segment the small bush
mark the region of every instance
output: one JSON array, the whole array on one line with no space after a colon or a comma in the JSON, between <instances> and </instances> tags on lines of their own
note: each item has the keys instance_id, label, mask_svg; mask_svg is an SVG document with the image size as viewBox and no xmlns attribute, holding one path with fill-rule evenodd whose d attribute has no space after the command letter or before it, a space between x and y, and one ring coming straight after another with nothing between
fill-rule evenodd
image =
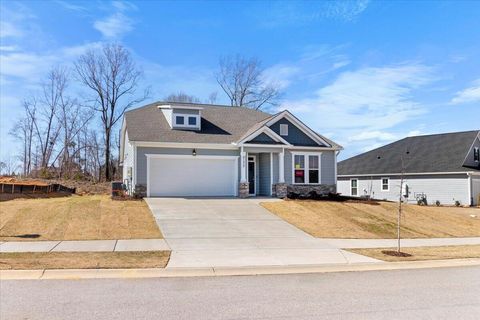
<instances>
[{"instance_id":1,"label":"small bush","mask_svg":"<svg viewBox=\"0 0 480 320\"><path fill-rule=\"evenodd\" d=\"M438 200L435 202L436 206L440 206L441 204L439 200Z\"/></svg>"},{"instance_id":2,"label":"small bush","mask_svg":"<svg viewBox=\"0 0 480 320\"><path fill-rule=\"evenodd\" d=\"M460 201L456 200L455 202L455 206L457 207L461 206L461 205Z\"/></svg>"},{"instance_id":3,"label":"small bush","mask_svg":"<svg viewBox=\"0 0 480 320\"><path fill-rule=\"evenodd\" d=\"M417 200L417 204L421 206L428 205L427 200L426 198L421 198Z\"/></svg>"}]
</instances>

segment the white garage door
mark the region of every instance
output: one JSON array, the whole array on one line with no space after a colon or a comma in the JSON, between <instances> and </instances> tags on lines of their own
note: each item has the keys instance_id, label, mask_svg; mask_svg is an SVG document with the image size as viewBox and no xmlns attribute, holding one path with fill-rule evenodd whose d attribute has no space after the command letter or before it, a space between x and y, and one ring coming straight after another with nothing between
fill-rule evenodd
<instances>
[{"instance_id":1,"label":"white garage door","mask_svg":"<svg viewBox=\"0 0 480 320\"><path fill-rule=\"evenodd\" d=\"M152 157L149 158L147 191L151 197L160 196L235 196L237 187L237 166L236 157L196 156L162 156Z\"/></svg>"}]
</instances>

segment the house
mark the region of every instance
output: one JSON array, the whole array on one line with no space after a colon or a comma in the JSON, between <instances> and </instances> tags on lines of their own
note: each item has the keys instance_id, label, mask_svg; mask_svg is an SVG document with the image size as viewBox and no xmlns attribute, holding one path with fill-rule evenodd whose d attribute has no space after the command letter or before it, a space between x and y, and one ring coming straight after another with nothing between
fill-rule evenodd
<instances>
[{"instance_id":1,"label":"house","mask_svg":"<svg viewBox=\"0 0 480 320\"><path fill-rule=\"evenodd\" d=\"M129 192L149 197L166 196L267 196L286 197L287 190L307 192L314 191L320 194L336 191L336 154L342 147L311 129L288 111L272 114L241 107L169 102L157 102L126 112L123 121L121 132L120 158L123 169L123 180Z\"/></svg>"},{"instance_id":2,"label":"house","mask_svg":"<svg viewBox=\"0 0 480 320\"><path fill-rule=\"evenodd\" d=\"M425 197L429 204L434 204L438 201L442 204L454 205L457 200L461 205L478 205L480 190L480 130L408 137L384 146L339 162L338 167L338 192L351 196L368 196L379 199L398 201L400 194L400 180L402 171L404 172L405 186L402 193L407 201L414 202Z\"/></svg>"}]
</instances>

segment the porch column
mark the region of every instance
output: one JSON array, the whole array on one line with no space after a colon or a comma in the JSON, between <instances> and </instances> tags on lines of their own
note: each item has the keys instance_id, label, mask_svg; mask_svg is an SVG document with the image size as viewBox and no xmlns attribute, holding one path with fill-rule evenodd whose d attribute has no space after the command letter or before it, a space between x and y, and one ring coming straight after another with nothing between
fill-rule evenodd
<instances>
[{"instance_id":1,"label":"porch column","mask_svg":"<svg viewBox=\"0 0 480 320\"><path fill-rule=\"evenodd\" d=\"M243 151L243 147L242 147L240 155L240 169L241 175L240 182L243 183L247 182L246 177L246 165L245 167L246 152Z\"/></svg>"},{"instance_id":2,"label":"porch column","mask_svg":"<svg viewBox=\"0 0 480 320\"><path fill-rule=\"evenodd\" d=\"M279 183L285 183L284 174L284 150L283 148L281 153L279 153Z\"/></svg>"}]
</instances>

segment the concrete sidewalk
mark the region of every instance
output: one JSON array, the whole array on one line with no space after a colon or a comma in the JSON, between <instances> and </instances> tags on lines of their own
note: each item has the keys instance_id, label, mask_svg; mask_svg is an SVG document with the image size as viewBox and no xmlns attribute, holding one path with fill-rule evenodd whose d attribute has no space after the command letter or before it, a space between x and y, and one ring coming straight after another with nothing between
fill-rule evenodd
<instances>
[{"instance_id":1,"label":"concrete sidewalk","mask_svg":"<svg viewBox=\"0 0 480 320\"><path fill-rule=\"evenodd\" d=\"M73 241L24 241L6 242L0 243L0 253L31 252L111 252L134 251L161 251L170 250L170 248L167 244L164 239L128 239L126 240L95 240Z\"/></svg>"},{"instance_id":2,"label":"concrete sidewalk","mask_svg":"<svg viewBox=\"0 0 480 320\"><path fill-rule=\"evenodd\" d=\"M320 238L318 240L331 246L337 248L347 249L352 248L388 248L397 246L397 239L348 239ZM401 247L406 247L440 246L472 245L480 245L480 237L466 237L462 238L432 238L410 239L401 239Z\"/></svg>"}]
</instances>

